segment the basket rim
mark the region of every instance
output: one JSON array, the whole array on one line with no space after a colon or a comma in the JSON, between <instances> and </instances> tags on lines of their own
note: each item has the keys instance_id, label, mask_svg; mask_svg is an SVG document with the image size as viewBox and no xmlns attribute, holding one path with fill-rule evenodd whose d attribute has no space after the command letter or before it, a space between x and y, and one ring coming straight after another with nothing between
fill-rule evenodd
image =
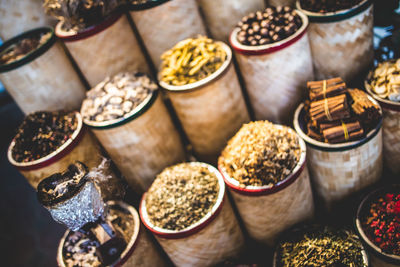
<instances>
[{"instance_id":1,"label":"basket rim","mask_svg":"<svg viewBox=\"0 0 400 267\"><path fill-rule=\"evenodd\" d=\"M139 11L148 10L152 8L157 7L165 3L170 2L170 0L152 0L141 4L131 4L133 3L128 4L129 10L130 11Z\"/></svg>"}]
</instances>

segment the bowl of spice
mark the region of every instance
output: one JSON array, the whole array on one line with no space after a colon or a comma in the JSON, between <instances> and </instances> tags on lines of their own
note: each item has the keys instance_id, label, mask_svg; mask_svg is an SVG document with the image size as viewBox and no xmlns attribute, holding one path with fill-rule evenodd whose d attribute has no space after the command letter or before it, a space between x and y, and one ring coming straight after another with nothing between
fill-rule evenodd
<instances>
[{"instance_id":1,"label":"bowl of spice","mask_svg":"<svg viewBox=\"0 0 400 267\"><path fill-rule=\"evenodd\" d=\"M370 71L365 81L365 87L368 93L374 97L378 101L382 108L383 112L383 137L384 161L393 173L400 173L400 146L398 145L400 141L400 122L398 118L400 110L400 59L396 59L380 63L376 68Z\"/></svg>"},{"instance_id":2,"label":"bowl of spice","mask_svg":"<svg viewBox=\"0 0 400 267\"><path fill-rule=\"evenodd\" d=\"M307 83L309 97L304 104L300 104L295 113L294 120L294 127L301 138L305 140L308 152L310 173L317 192L324 201L327 208L331 208L331 204L351 195L376 182L381 178L382 170L382 111L377 101L359 89L350 89L341 78L333 78L328 80L316 81L311 81Z\"/></svg>"},{"instance_id":3,"label":"bowl of spice","mask_svg":"<svg viewBox=\"0 0 400 267\"><path fill-rule=\"evenodd\" d=\"M239 82L232 61L232 50L224 43L202 36L181 41L162 55L163 61L159 77L160 85L167 91L173 107L194 150L197 157L206 162L215 163L220 152L228 140L240 127L244 123L250 120Z\"/></svg>"},{"instance_id":4,"label":"bowl of spice","mask_svg":"<svg viewBox=\"0 0 400 267\"><path fill-rule=\"evenodd\" d=\"M21 173L35 189L42 179L56 172L60 172L67 168L68 165L76 161L80 161L86 164L89 168L96 167L102 162L102 157L99 146L91 134L87 132L82 122L82 118L78 112L54 111L56 112L38 111L27 116L17 131L16 135L9 146L7 154L9 162L18 169Z\"/></svg>"},{"instance_id":5,"label":"bowl of spice","mask_svg":"<svg viewBox=\"0 0 400 267\"><path fill-rule=\"evenodd\" d=\"M193 266L210 266L232 257L236 257L244 245L244 238L225 191L225 182L216 168L204 163L192 162L190 163L183 163L169 167L159 174L148 191L143 197L140 206L140 213L142 222L154 235L175 265L180 266L188 265Z\"/></svg>"},{"instance_id":6,"label":"bowl of spice","mask_svg":"<svg viewBox=\"0 0 400 267\"><path fill-rule=\"evenodd\" d=\"M117 166L133 189L140 193L147 190L158 173L167 166L183 161L185 157L185 151L179 134L159 93L157 84L147 75L137 72L124 72L107 78L88 92L86 98L82 103L81 112L84 123L90 128Z\"/></svg>"},{"instance_id":7,"label":"bowl of spice","mask_svg":"<svg viewBox=\"0 0 400 267\"><path fill-rule=\"evenodd\" d=\"M72 66L63 49L61 44L57 39L52 29L47 27L41 27L25 32L11 39L4 42L0 47L0 79L3 84L22 110L26 114L40 110L53 110L63 109L72 110L78 108L84 96L85 88ZM63 70L61 73L59 69Z\"/></svg>"},{"instance_id":8,"label":"bowl of spice","mask_svg":"<svg viewBox=\"0 0 400 267\"><path fill-rule=\"evenodd\" d=\"M297 0L295 7L307 15L310 21L309 33L312 56L315 73L317 79L326 79L337 76L342 77L347 83L356 82L364 76L373 63L373 1L367 0L339 0L335 1L325 0L316 1L312 0Z\"/></svg>"},{"instance_id":9,"label":"bowl of spice","mask_svg":"<svg viewBox=\"0 0 400 267\"><path fill-rule=\"evenodd\" d=\"M242 18L230 35L230 43L234 50L245 84L254 113L257 120L267 119L275 123L290 123L290 116L300 102L303 96L305 82L313 78L312 60L307 31L308 25L308 17L289 6L282 6L274 7L270 6L264 10L251 13Z\"/></svg>"},{"instance_id":10,"label":"bowl of spice","mask_svg":"<svg viewBox=\"0 0 400 267\"><path fill-rule=\"evenodd\" d=\"M370 193L363 199L358 208L356 218L356 228L359 235L367 247L371 257L371 263L375 266L400 266L400 185L392 185L377 189Z\"/></svg>"},{"instance_id":11,"label":"bowl of spice","mask_svg":"<svg viewBox=\"0 0 400 267\"><path fill-rule=\"evenodd\" d=\"M357 235L348 229L338 229L325 226L311 225L304 225L293 228L283 235L275 250L273 262L273 267L296 266L300 267L311 266L346 266L369 267L369 262L368 257L364 248Z\"/></svg>"},{"instance_id":12,"label":"bowl of spice","mask_svg":"<svg viewBox=\"0 0 400 267\"><path fill-rule=\"evenodd\" d=\"M306 146L303 140L289 127L273 124L267 121L258 121L245 124L231 140L222 152L218 162L219 169L231 193L247 231L252 238L268 245L273 246L279 234L295 224L312 217L314 210L313 200L309 176L306 164Z\"/></svg>"}]
</instances>

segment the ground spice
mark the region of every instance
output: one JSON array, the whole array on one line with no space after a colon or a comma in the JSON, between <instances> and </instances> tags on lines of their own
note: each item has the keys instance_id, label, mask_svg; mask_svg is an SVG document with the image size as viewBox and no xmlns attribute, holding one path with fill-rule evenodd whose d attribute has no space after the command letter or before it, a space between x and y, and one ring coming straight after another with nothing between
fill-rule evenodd
<instances>
[{"instance_id":1,"label":"ground spice","mask_svg":"<svg viewBox=\"0 0 400 267\"><path fill-rule=\"evenodd\" d=\"M267 121L256 121L243 125L237 134L229 141L227 146L223 151L219 160L219 164L224 167L228 175L238 181L242 187L249 186L257 186L274 185L283 180L292 172L300 158L301 151L298 138L294 131L285 126L275 125Z\"/></svg>"},{"instance_id":2,"label":"ground spice","mask_svg":"<svg viewBox=\"0 0 400 267\"><path fill-rule=\"evenodd\" d=\"M196 82L205 78L219 69L227 58L227 54L221 44L210 39L204 36L200 36L197 38L190 38L182 41L177 44L171 49L165 52L161 57L163 61L162 63L160 75L161 80L169 84L178 86Z\"/></svg>"},{"instance_id":3,"label":"ground spice","mask_svg":"<svg viewBox=\"0 0 400 267\"><path fill-rule=\"evenodd\" d=\"M386 253L400 256L400 194L397 192L390 192L372 202L366 210L366 214L361 221L363 229L371 242L372 242L380 248Z\"/></svg>"},{"instance_id":4,"label":"ground spice","mask_svg":"<svg viewBox=\"0 0 400 267\"><path fill-rule=\"evenodd\" d=\"M193 163L182 163L167 168L157 176L147 193L145 198L147 211L150 221L156 226L164 229L173 230L181 230L186 228L203 218L212 208L216 202L218 196L219 188L218 180L215 174L210 171L206 165Z\"/></svg>"},{"instance_id":5,"label":"ground spice","mask_svg":"<svg viewBox=\"0 0 400 267\"><path fill-rule=\"evenodd\" d=\"M15 144L12 150L12 156L15 161L20 162L28 162L36 160L46 156L55 151L69 139L77 128L78 124L78 121L74 112L66 112L62 111L54 112L40 111L28 115L20 126L14 139L15 140Z\"/></svg>"},{"instance_id":6,"label":"ground spice","mask_svg":"<svg viewBox=\"0 0 400 267\"><path fill-rule=\"evenodd\" d=\"M362 253L363 248L361 243L357 236L352 232L348 230L334 230L326 228L321 228L323 229L310 230L293 237L280 243L277 250L279 259L278 262L278 266L291 267L343 266L354 267L359 267L366 266Z\"/></svg>"},{"instance_id":7,"label":"ground spice","mask_svg":"<svg viewBox=\"0 0 400 267\"><path fill-rule=\"evenodd\" d=\"M351 8L363 1L364 0L300 0L301 7L306 10L314 12L323 13L334 12Z\"/></svg>"}]
</instances>

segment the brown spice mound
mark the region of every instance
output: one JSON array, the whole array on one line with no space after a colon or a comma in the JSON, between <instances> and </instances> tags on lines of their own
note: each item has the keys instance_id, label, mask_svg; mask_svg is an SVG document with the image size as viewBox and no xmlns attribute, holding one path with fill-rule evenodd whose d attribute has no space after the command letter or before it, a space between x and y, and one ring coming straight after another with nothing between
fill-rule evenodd
<instances>
[{"instance_id":1,"label":"brown spice mound","mask_svg":"<svg viewBox=\"0 0 400 267\"><path fill-rule=\"evenodd\" d=\"M218 178L208 169L206 165L195 163L182 163L165 169L156 178L146 195L146 208L151 222L156 226L164 229L173 230L181 230L186 228L203 218L212 208L216 202L219 190Z\"/></svg>"},{"instance_id":2,"label":"brown spice mound","mask_svg":"<svg viewBox=\"0 0 400 267\"><path fill-rule=\"evenodd\" d=\"M224 167L229 176L240 182L240 186L257 186L274 185L283 180L292 172L300 158L301 151L297 135L286 126L275 125L267 121L256 121L243 125L237 134L229 141L227 146L223 151L218 163Z\"/></svg>"}]
</instances>

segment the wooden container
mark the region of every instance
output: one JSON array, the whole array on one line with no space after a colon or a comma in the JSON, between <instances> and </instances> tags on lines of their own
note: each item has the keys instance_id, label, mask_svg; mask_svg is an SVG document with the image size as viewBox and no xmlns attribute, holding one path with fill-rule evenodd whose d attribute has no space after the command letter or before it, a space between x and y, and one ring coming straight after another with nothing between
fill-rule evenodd
<instances>
[{"instance_id":1,"label":"wooden container","mask_svg":"<svg viewBox=\"0 0 400 267\"><path fill-rule=\"evenodd\" d=\"M245 84L255 115L256 120L264 120L266 119L275 123L284 123L288 124L292 119L292 115L295 109L302 99L306 92L305 83L314 78L313 74L311 53L307 34L308 20L306 16L300 12L297 12L302 19L303 23L301 27L296 33L284 40L271 44L259 46L248 46L240 44L237 40L237 35L240 29L235 29L230 36L230 42L235 52L236 57L244 79Z\"/></svg>"},{"instance_id":2,"label":"wooden container","mask_svg":"<svg viewBox=\"0 0 400 267\"><path fill-rule=\"evenodd\" d=\"M198 2L203 14L208 28L213 38L224 42L228 41L230 32L234 29L237 23L243 17L251 12L255 12L261 10L265 8L264 0L246 0L248 1L234 0L227 1L221 0L198 0Z\"/></svg>"},{"instance_id":3,"label":"wooden container","mask_svg":"<svg viewBox=\"0 0 400 267\"><path fill-rule=\"evenodd\" d=\"M301 153L300 159L293 171L285 179L273 186L247 186L244 188L239 186L239 182L227 174L223 166L219 165L219 169L230 191L241 218L247 231L252 239L266 244L270 246L274 245L278 236L284 231L296 224L305 220L312 218L314 213L314 205L309 175L306 163L306 146L303 140L299 138Z\"/></svg>"},{"instance_id":4,"label":"wooden container","mask_svg":"<svg viewBox=\"0 0 400 267\"><path fill-rule=\"evenodd\" d=\"M162 53L173 47L177 43L182 40L199 35L206 35L206 31L195 0L176 0L172 1L160 0L156 0L146 4L132 7L130 14L147 49L156 68L160 67Z\"/></svg>"},{"instance_id":5,"label":"wooden container","mask_svg":"<svg viewBox=\"0 0 400 267\"><path fill-rule=\"evenodd\" d=\"M134 231L130 239L127 243L127 246L117 261L110 265L110 267L137 267L158 266L162 267L167 265L158 249L149 236L141 222L138 214L135 208L121 201L107 201L107 206L111 208L115 208L119 210L132 215L134 220ZM67 230L60 242L57 254L57 262L59 267L66 267L62 252L64 243L71 230Z\"/></svg>"},{"instance_id":6,"label":"wooden container","mask_svg":"<svg viewBox=\"0 0 400 267\"><path fill-rule=\"evenodd\" d=\"M373 199L384 194L386 192L395 188L400 191L400 185L391 185L389 186L381 187L371 192L367 195L364 198L361 202L358 208L355 221L355 226L357 233L360 237L367 249L368 250L372 266L375 267L393 267L400 266L400 257L392 254L388 254L384 252L377 246L372 242L369 239L363 230L361 222L362 215L367 210L365 210L370 204Z\"/></svg>"},{"instance_id":7,"label":"wooden container","mask_svg":"<svg viewBox=\"0 0 400 267\"><path fill-rule=\"evenodd\" d=\"M153 225L148 217L146 208L145 195L142 199L139 210L142 222L154 235L172 261L177 266L197 266L201 267L206 266L212 266L225 260L232 257L237 257L244 245L244 238L228 198L225 191L225 184L221 174L213 166L203 163L191 163L194 164L199 164L207 166L210 171L216 174L219 184L219 191L217 200L209 213L204 216L201 220L186 228L178 231L162 229Z\"/></svg>"},{"instance_id":8,"label":"wooden container","mask_svg":"<svg viewBox=\"0 0 400 267\"><path fill-rule=\"evenodd\" d=\"M84 120L84 123L89 126L129 184L136 192L141 193L148 189L158 173L168 166L185 160L185 151L179 135L161 98L161 95L158 90L150 95L126 117L115 120L102 122L96 122Z\"/></svg>"},{"instance_id":9,"label":"wooden container","mask_svg":"<svg viewBox=\"0 0 400 267\"><path fill-rule=\"evenodd\" d=\"M241 90L240 86L232 61L232 52L228 46L221 42L227 54L227 59L219 69L208 77L197 82L181 86L172 86L160 80L160 85L168 91L168 95L187 136L193 147L195 153L198 158L203 161L215 163L221 151L224 147L229 139L237 132L242 125L250 120L246 105Z\"/></svg>"},{"instance_id":10,"label":"wooden container","mask_svg":"<svg viewBox=\"0 0 400 267\"><path fill-rule=\"evenodd\" d=\"M122 13L118 13L110 16L99 24L87 28L78 33L72 32L67 32L62 29L62 22L58 23L55 30L57 36L63 41L90 85L92 87L102 81L105 77L114 75L120 72L127 71L140 71L145 73L149 73L149 68L146 62L144 55L132 30L127 17Z\"/></svg>"},{"instance_id":11,"label":"wooden container","mask_svg":"<svg viewBox=\"0 0 400 267\"><path fill-rule=\"evenodd\" d=\"M76 111L76 116L78 120L78 124L77 128L69 140L68 140L54 152L40 159L29 162L16 162L12 156L12 150L15 144L15 140L12 141L8 149L7 155L10 163L19 170L21 174L25 177L35 190L36 190L38 184L45 178L55 173L63 172L68 166L76 161L79 161L83 163L90 169L98 166L102 161L102 157L99 146L94 138L83 124L81 115Z\"/></svg>"},{"instance_id":12,"label":"wooden container","mask_svg":"<svg viewBox=\"0 0 400 267\"><path fill-rule=\"evenodd\" d=\"M295 113L294 120L294 126L296 131L307 144L308 162L308 166L310 170L311 180L316 191L326 208L331 209L333 204L375 183L381 178L382 172L382 121L378 122L376 128L368 133L364 139L356 141L339 144L330 144L317 141L306 135L306 124L304 120L305 115L304 104L300 104ZM370 100L379 105L371 96Z\"/></svg>"},{"instance_id":13,"label":"wooden container","mask_svg":"<svg viewBox=\"0 0 400 267\"><path fill-rule=\"evenodd\" d=\"M364 0L353 8L336 12L324 13L316 13L301 9L300 1L297 0L296 7L309 17L310 22L309 33L309 37L316 79L321 80L336 77L342 77L347 83L351 83L363 78L367 70L372 66L373 60L373 8L372 1L368 0Z\"/></svg>"},{"instance_id":14,"label":"wooden container","mask_svg":"<svg viewBox=\"0 0 400 267\"><path fill-rule=\"evenodd\" d=\"M56 38L52 29L44 27L26 32L7 41L0 46L0 53L12 45L23 39L43 33L51 33L50 39L45 43L32 52L20 59L4 65L0 65L0 80L21 109L26 114L41 110L46 110L53 111L61 109L72 110L79 108L85 95L85 88L72 66L63 49L62 45Z\"/></svg>"}]
</instances>

